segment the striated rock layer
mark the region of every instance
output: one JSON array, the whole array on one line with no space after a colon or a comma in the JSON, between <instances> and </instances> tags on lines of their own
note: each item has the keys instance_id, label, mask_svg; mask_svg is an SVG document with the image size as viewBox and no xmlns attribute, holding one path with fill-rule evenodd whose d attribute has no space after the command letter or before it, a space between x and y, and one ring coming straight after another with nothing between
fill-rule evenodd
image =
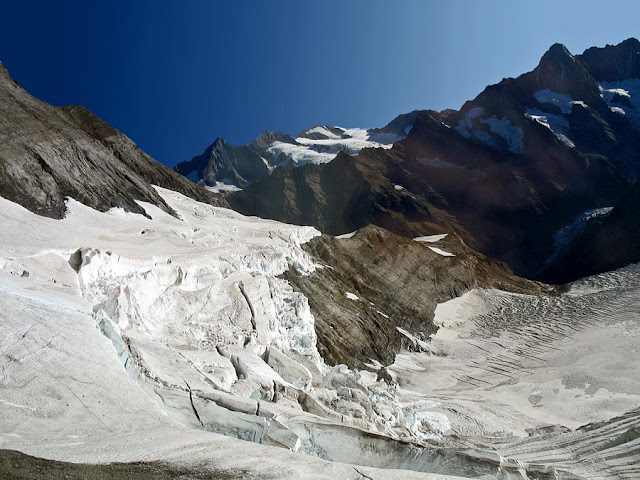
<instances>
[{"instance_id":1,"label":"striated rock layer","mask_svg":"<svg viewBox=\"0 0 640 480\"><path fill-rule=\"evenodd\" d=\"M216 205L227 205L220 197L198 186L149 157L128 138L81 106L53 107L31 96L14 81L0 62L0 195L14 201L39 214L61 219L65 212L65 198L69 196L102 212L116 206L138 213L143 212L136 200L149 202L170 213L170 208L151 186L156 185L179 191L199 200Z\"/></svg>"}]
</instances>

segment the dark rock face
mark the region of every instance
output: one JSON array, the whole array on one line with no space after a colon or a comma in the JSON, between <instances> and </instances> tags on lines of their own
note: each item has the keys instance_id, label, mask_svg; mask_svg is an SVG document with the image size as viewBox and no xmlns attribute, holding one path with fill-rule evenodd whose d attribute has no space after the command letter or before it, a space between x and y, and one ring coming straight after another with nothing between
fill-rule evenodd
<instances>
[{"instance_id":1,"label":"dark rock face","mask_svg":"<svg viewBox=\"0 0 640 480\"><path fill-rule=\"evenodd\" d=\"M372 129L372 133L393 134L402 137L406 136L410 131L419 112L417 110L406 114L399 115L384 127L379 129Z\"/></svg>"},{"instance_id":2,"label":"dark rock face","mask_svg":"<svg viewBox=\"0 0 640 480\"><path fill-rule=\"evenodd\" d=\"M608 45L603 48L599 48L593 47L586 50L579 58L593 76L597 81L618 81L633 78L640 78L640 41L634 38L630 38L617 45Z\"/></svg>"},{"instance_id":3,"label":"dark rock face","mask_svg":"<svg viewBox=\"0 0 640 480\"><path fill-rule=\"evenodd\" d=\"M436 329L432 322L436 304L458 296L475 287L496 288L519 293L536 294L552 294L550 287L513 276L506 266L470 249L454 234L434 243L419 242L396 235L379 227L367 226L350 238L338 239L325 235L315 238L303 247L317 259L331 268L320 268L307 277L291 271L286 274L289 281L308 298L314 315L320 353L329 364L344 363L351 367L360 367L372 359L386 365L392 362L395 354L402 347L416 350L422 347L400 331L404 330L424 342ZM437 247L456 256L444 256L431 250L429 246ZM348 298L347 292L358 298Z\"/></svg>"},{"instance_id":4,"label":"dark rock face","mask_svg":"<svg viewBox=\"0 0 640 480\"><path fill-rule=\"evenodd\" d=\"M563 44L554 44L543 56L538 66L529 74L519 78L526 88L533 90L548 89L558 93L567 94L576 99L592 102L599 99L599 91L598 84L581 61L572 55Z\"/></svg>"},{"instance_id":5,"label":"dark rock face","mask_svg":"<svg viewBox=\"0 0 640 480\"><path fill-rule=\"evenodd\" d=\"M623 267L640 261L640 193L640 183L636 183L608 214L599 216L590 221L554 261L548 264L540 278L551 278L559 283L594 274Z\"/></svg>"},{"instance_id":6,"label":"dark rock face","mask_svg":"<svg viewBox=\"0 0 640 480\"><path fill-rule=\"evenodd\" d=\"M270 177L249 186L246 190L229 195L227 199L232 207L240 212L302 225L314 225L324 232L335 234L349 232L372 223L408 236L419 236L423 231L440 233L446 228L464 230L451 217L434 205L438 199L432 201L403 188L399 190L394 186L393 178L400 184L407 184L407 178L411 173L403 169L402 159L393 152L389 153L379 149L371 149L356 157L341 153L328 165L308 165L296 168L278 168Z\"/></svg>"},{"instance_id":7,"label":"dark rock face","mask_svg":"<svg viewBox=\"0 0 640 480\"><path fill-rule=\"evenodd\" d=\"M638 78L634 50L637 40L631 39L615 47L588 50L582 55L573 56L562 44L553 45L533 71L488 87L475 99L466 103L459 111L423 111L402 115L385 127L389 133L409 133L390 150L365 149L349 160L342 156L328 164L308 169L275 170L270 177L228 197L232 206L242 212L294 223L312 224L328 234L341 234L372 223L404 236L413 237L451 229L473 248L507 263L517 274L540 279L546 262L554 251L554 234L578 215L593 209L615 205L640 174L640 134L632 119L634 100L613 90L601 90L600 80ZM616 76L603 76L602 71L610 64L618 65ZM628 110L621 113L620 102Z\"/></svg>"},{"instance_id":8,"label":"dark rock face","mask_svg":"<svg viewBox=\"0 0 640 480\"><path fill-rule=\"evenodd\" d=\"M145 213L135 200L149 202L168 212L173 213L151 185L157 185L178 191L201 201L224 206L224 200L187 180L154 160L143 152L128 138L82 107L76 106L57 108L33 98L11 79L5 69L0 64L0 195L18 203L38 214L59 218L63 217L65 212L64 198L68 196L102 212L114 207L121 207L130 212Z\"/></svg>"}]
</instances>

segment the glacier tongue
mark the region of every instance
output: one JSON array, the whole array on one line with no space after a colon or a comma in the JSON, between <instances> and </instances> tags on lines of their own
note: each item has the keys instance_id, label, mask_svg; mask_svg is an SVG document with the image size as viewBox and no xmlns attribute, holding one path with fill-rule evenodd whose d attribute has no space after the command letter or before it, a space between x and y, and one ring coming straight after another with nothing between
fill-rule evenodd
<instances>
[{"instance_id":1,"label":"glacier tongue","mask_svg":"<svg viewBox=\"0 0 640 480\"><path fill-rule=\"evenodd\" d=\"M303 273L313 272L317 265L299 245L320 233L308 227L293 227L256 219L251 219L196 203L176 193L158 190L185 222L178 227L172 219L170 229L158 222L151 228L120 227L119 235L150 238L152 244L169 242L160 254L145 255L144 251L117 252L113 249L82 247L70 255L83 296L91 303L98 328L111 340L124 367L175 418L185 424L244 439L299 450L333 460L383 465L360 448L346 450L335 447L359 438L382 445L402 439L416 442L426 437L415 433L414 407L403 409L396 397L395 387L377 380L374 373L352 371L344 366L327 367L318 353L313 319L307 299L279 276L292 267ZM113 211L119 223L147 222L140 217Z\"/></svg>"},{"instance_id":2,"label":"glacier tongue","mask_svg":"<svg viewBox=\"0 0 640 480\"><path fill-rule=\"evenodd\" d=\"M101 214L69 198L67 218L57 221L37 216L0 198L2 219L7 228L0 233L0 255L5 272L20 275L24 271L45 288L66 288L65 293L82 297L90 305L97 328L109 340L126 371L167 414L184 425L340 461L385 467L392 458L379 456L379 452L397 452L396 464L417 470L426 468L411 460L417 448L429 457L439 458L431 447L421 446L411 432L412 416L405 417L394 387L376 379L375 373L352 371L344 366L327 367L318 352L313 319L306 296L297 292L280 275L293 267L303 274L312 273L317 266L300 245L321 233L310 227L297 227L240 215L234 212L201 204L177 193L158 188L158 192L178 214L181 221L146 203L140 203L151 219L117 209ZM10 233L18 229L25 233L28 243Z\"/></svg>"}]
</instances>

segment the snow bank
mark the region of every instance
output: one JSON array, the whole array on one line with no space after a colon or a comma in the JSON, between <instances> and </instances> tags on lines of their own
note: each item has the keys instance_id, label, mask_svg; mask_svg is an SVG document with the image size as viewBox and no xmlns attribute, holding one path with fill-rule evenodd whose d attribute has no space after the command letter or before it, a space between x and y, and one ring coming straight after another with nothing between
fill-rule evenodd
<instances>
[{"instance_id":1,"label":"snow bank","mask_svg":"<svg viewBox=\"0 0 640 480\"><path fill-rule=\"evenodd\" d=\"M455 256L456 255L446 251L445 251L437 247L432 246L428 246L429 249L438 254L442 256L451 257Z\"/></svg>"},{"instance_id":2,"label":"snow bank","mask_svg":"<svg viewBox=\"0 0 640 480\"><path fill-rule=\"evenodd\" d=\"M423 242L433 243L441 240L445 238L448 234L436 234L438 235L433 235L427 236L417 237L413 239L414 241Z\"/></svg>"}]
</instances>

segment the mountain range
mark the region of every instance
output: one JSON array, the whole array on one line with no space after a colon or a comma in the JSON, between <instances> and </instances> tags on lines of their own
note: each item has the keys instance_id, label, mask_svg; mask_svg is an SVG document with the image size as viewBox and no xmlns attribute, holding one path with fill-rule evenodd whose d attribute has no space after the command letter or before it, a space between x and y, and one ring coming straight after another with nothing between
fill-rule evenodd
<instances>
[{"instance_id":1,"label":"mountain range","mask_svg":"<svg viewBox=\"0 0 640 480\"><path fill-rule=\"evenodd\" d=\"M579 246L570 247L567 242L584 242L587 237L558 235L582 218L596 219L585 212L599 210L599 224L625 197L640 174L640 163L637 156L640 146L640 42L632 38L617 45L591 48L575 56L559 43L547 50L535 70L490 86L458 111L417 111L399 116L383 128L366 130L368 139L384 137L389 144L377 145L358 144L359 149L350 148L342 139L349 130L333 127L315 127L302 133L297 139L267 132L246 147L232 147L219 138L203 155L178 165L175 169L208 186L225 179L244 189L230 193L227 198L233 208L243 213L303 225L313 225L324 232L337 235L373 224L407 237L455 231L469 246L506 263L519 275L555 283L567 282L581 276L617 268L640 258L636 254L622 258L613 248L594 250L590 268L573 269L580 260ZM291 152L301 144L326 158L297 162ZM316 143L306 143L311 133ZM331 145L324 151L317 147Z\"/></svg>"}]
</instances>

